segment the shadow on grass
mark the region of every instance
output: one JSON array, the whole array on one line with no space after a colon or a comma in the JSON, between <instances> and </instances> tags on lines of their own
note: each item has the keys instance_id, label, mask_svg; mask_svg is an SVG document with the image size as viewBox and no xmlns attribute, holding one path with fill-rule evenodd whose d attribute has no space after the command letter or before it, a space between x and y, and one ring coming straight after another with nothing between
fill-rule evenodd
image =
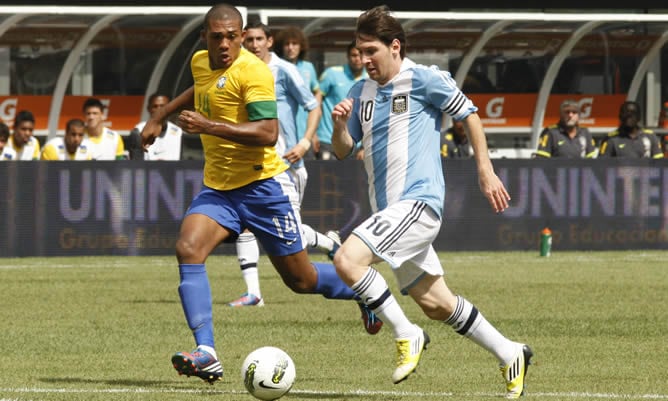
<instances>
[{"instance_id":1,"label":"shadow on grass","mask_svg":"<svg viewBox=\"0 0 668 401\"><path fill-rule=\"evenodd\" d=\"M289 399L307 399L324 400L347 399L368 399L368 395L361 394L357 395L348 393L344 394L339 393L317 392L300 391L299 393L293 392L289 392Z\"/></svg>"},{"instance_id":2,"label":"shadow on grass","mask_svg":"<svg viewBox=\"0 0 668 401\"><path fill-rule=\"evenodd\" d=\"M55 384L102 384L118 386L147 387L158 386L163 387L167 385L179 384L175 381L171 380L167 381L149 380L125 380L121 379L111 380L93 379L70 377L64 377L56 378L50 377L48 378L40 378L39 380L43 382Z\"/></svg>"}]
</instances>

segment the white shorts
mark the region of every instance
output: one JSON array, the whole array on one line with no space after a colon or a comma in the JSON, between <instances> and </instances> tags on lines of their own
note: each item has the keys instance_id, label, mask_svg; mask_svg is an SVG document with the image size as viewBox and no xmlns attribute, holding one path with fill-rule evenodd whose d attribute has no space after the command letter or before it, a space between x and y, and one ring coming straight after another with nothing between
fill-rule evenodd
<instances>
[{"instance_id":1,"label":"white shorts","mask_svg":"<svg viewBox=\"0 0 668 401\"><path fill-rule=\"evenodd\" d=\"M296 189L299 196L299 205L301 205L304 195L305 189L307 182L308 178L308 174L306 169L303 165L302 167L292 167L286 170L295 186Z\"/></svg>"},{"instance_id":2,"label":"white shorts","mask_svg":"<svg viewBox=\"0 0 668 401\"><path fill-rule=\"evenodd\" d=\"M394 204L374 214L353 230L354 234L364 241L374 254L386 261L392 268L402 293L406 296L408 289L412 286L425 274L434 275L444 275L443 269L436 253L432 245L440 230L441 222L435 213L423 202L411 200L405 200Z\"/></svg>"}]
</instances>

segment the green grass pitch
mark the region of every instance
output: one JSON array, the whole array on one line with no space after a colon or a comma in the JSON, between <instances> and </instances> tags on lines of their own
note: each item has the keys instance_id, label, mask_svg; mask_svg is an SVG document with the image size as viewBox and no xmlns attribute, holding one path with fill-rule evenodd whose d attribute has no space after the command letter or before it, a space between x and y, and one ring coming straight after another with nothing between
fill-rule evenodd
<instances>
[{"instance_id":1,"label":"green grass pitch","mask_svg":"<svg viewBox=\"0 0 668 401\"><path fill-rule=\"evenodd\" d=\"M245 391L240 375L241 362L251 350L268 344L280 347L291 355L297 367L297 380L285 400L385 401L390 400L494 400L503 396L503 382L493 357L443 324L428 320L409 298L400 296L388 265L378 265L408 316L428 332L432 340L416 373L405 382L394 386L389 379L394 368L395 348L391 332L385 327L376 337L365 334L354 302L324 300L321 296L292 294L284 285L264 255L260 262L261 283L266 307L231 309L224 304L246 290L234 256L213 256L206 262L213 293L217 348L225 370L223 381L211 386L198 379L177 376L169 361L175 351L189 351L194 345L178 299L178 271L174 257L89 257L0 259L0 400L180 400L253 400ZM537 252L489 253L441 253L448 283L454 291L468 298L502 333L515 340L529 343L536 354L527 378L527 400L668 399L668 253L656 251L623 252L558 252L549 257L539 257ZM313 260L325 261L323 255L313 254Z\"/></svg>"}]
</instances>

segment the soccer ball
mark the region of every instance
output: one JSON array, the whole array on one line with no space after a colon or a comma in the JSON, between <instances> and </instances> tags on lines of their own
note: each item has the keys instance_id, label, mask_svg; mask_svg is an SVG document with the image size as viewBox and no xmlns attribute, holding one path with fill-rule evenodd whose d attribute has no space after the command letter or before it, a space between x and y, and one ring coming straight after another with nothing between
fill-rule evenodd
<instances>
[{"instance_id":1,"label":"soccer ball","mask_svg":"<svg viewBox=\"0 0 668 401\"><path fill-rule=\"evenodd\" d=\"M270 346L265 346L252 351L246 358L242 364L241 373L244 384L248 392L256 398L265 401L277 400L288 392L291 388L294 382L296 375L295 366L290 356L285 352L278 348Z\"/></svg>"}]
</instances>

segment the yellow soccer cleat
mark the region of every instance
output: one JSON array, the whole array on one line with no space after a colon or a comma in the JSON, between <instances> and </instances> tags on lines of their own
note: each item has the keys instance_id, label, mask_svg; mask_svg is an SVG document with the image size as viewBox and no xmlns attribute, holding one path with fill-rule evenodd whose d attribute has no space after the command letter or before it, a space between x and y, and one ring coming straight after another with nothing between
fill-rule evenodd
<instances>
[{"instance_id":1,"label":"yellow soccer cleat","mask_svg":"<svg viewBox=\"0 0 668 401\"><path fill-rule=\"evenodd\" d=\"M505 398L512 399L516 399L523 395L525 386L524 381L533 353L529 346L524 344L516 357L507 366L500 366L501 373L506 383L506 394Z\"/></svg>"},{"instance_id":2,"label":"yellow soccer cleat","mask_svg":"<svg viewBox=\"0 0 668 401\"><path fill-rule=\"evenodd\" d=\"M397 351L397 367L392 376L393 383L397 384L406 379L410 374L414 372L417 367L424 349L426 349L430 341L429 336L423 330L419 329L420 331L418 335L413 337L401 339L396 339Z\"/></svg>"}]
</instances>

